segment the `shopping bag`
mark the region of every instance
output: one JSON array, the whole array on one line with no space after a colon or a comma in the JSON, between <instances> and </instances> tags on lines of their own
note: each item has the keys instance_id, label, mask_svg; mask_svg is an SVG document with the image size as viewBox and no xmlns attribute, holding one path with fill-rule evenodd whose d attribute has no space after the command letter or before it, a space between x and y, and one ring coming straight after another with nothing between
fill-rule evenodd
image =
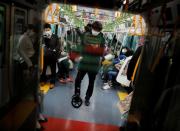
<instances>
[{"instance_id":1,"label":"shopping bag","mask_svg":"<svg viewBox=\"0 0 180 131\"><path fill-rule=\"evenodd\" d=\"M130 56L126 58L121 68L120 69L118 74L116 78L116 81L122 85L122 86L129 87L131 80L130 82L127 78L127 73L126 75L128 67L130 61L132 57L133 56Z\"/></svg>"}]
</instances>

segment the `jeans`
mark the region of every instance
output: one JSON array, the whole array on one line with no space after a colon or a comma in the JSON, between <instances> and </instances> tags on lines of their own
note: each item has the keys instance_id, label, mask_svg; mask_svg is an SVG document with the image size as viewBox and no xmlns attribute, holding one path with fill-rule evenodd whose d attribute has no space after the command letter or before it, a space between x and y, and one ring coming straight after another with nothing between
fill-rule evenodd
<instances>
[{"instance_id":1,"label":"jeans","mask_svg":"<svg viewBox=\"0 0 180 131\"><path fill-rule=\"evenodd\" d=\"M116 77L118 73L119 72L113 71L109 71L108 74L108 80L112 81L114 77Z\"/></svg>"}]
</instances>

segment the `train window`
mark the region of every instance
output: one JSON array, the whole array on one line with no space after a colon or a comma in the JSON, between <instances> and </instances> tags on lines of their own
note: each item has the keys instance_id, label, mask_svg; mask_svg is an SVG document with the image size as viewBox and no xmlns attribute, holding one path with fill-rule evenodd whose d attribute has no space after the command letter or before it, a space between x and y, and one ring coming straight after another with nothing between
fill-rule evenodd
<instances>
[{"instance_id":1,"label":"train window","mask_svg":"<svg viewBox=\"0 0 180 131\"><path fill-rule=\"evenodd\" d=\"M18 40L23 31L23 27L25 26L26 22L26 11L19 9L15 9L14 16L14 39L13 46L15 49L17 42L18 44Z\"/></svg>"},{"instance_id":2,"label":"train window","mask_svg":"<svg viewBox=\"0 0 180 131\"><path fill-rule=\"evenodd\" d=\"M14 20L15 24L14 22L15 26L14 25L15 28L15 33L21 34L23 30L23 26L25 25L25 12L21 10L17 9L15 11L15 15L14 19L16 20Z\"/></svg>"},{"instance_id":3,"label":"train window","mask_svg":"<svg viewBox=\"0 0 180 131\"><path fill-rule=\"evenodd\" d=\"M14 18L13 18L14 20L12 21L14 26L12 27L14 27L13 32L13 50L12 48L13 53L12 51L13 60L17 60L19 57L16 55L18 54L17 51L17 47L18 41L20 37L20 35L21 35L23 31L23 27L25 26L26 22L26 14L25 10L17 8L15 8L14 12L13 16L14 14Z\"/></svg>"}]
</instances>

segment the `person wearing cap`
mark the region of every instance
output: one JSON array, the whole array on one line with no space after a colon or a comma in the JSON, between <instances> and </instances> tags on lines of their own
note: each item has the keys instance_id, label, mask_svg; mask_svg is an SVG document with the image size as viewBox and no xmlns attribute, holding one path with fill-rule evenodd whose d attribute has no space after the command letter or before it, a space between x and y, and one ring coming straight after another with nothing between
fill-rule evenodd
<instances>
[{"instance_id":1,"label":"person wearing cap","mask_svg":"<svg viewBox=\"0 0 180 131\"><path fill-rule=\"evenodd\" d=\"M102 31L102 25L100 22L96 21L92 24L92 30L89 30L84 33L82 40L82 47L80 53L80 61L78 67L78 72L75 81L75 95L79 95L80 97L80 90L81 82L85 75L87 74L89 78L89 83L88 88L86 92L85 103L86 107L90 105L90 99L93 93L95 79L98 72L100 68L101 64L101 58L103 55L104 51L105 41Z\"/></svg>"}]
</instances>

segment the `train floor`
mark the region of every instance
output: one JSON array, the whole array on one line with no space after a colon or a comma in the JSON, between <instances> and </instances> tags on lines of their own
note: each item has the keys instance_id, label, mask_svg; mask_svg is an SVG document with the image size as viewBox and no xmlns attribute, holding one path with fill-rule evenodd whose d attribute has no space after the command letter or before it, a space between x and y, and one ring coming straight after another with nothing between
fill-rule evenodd
<instances>
[{"instance_id":1,"label":"train floor","mask_svg":"<svg viewBox=\"0 0 180 131\"><path fill-rule=\"evenodd\" d=\"M44 107L43 114L49 118L48 125L49 123L48 128L51 128L51 130L55 128L61 128L61 130L83 130L83 127L85 128L84 130L87 131L87 129L92 129L89 131L103 130L101 129L108 131L113 131L118 130L118 128L124 123L121 119L121 115L118 107L118 103L119 99L117 93L117 89L114 89L104 90L101 88L103 85L102 80L101 80L99 75L97 75L95 83L94 91L90 101L91 102L89 106L85 106L85 104L83 103L81 107L77 109L72 106L71 103L71 99L74 92L74 82L65 84L62 84L58 82L56 82L55 87L47 92L44 96ZM83 80L81 86L81 96L84 102L84 98L88 84L88 76L86 75ZM74 79L77 73L73 73L72 75ZM77 127L80 127L80 129L73 129ZM79 125L81 126L76 126Z\"/></svg>"}]
</instances>

